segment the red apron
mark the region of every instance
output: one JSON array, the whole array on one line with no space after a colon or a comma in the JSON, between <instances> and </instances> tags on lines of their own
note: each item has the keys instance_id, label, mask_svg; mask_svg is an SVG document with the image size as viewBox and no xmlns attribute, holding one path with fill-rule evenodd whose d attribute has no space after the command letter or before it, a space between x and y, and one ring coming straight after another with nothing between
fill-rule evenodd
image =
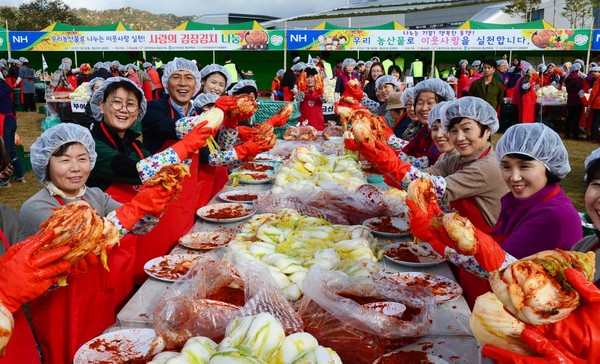
<instances>
[{"instance_id":1,"label":"red apron","mask_svg":"<svg viewBox=\"0 0 600 364\"><path fill-rule=\"evenodd\" d=\"M468 218L475 227L487 234L493 233L493 227L487 223L474 198L470 197L468 198L458 199L449 203L452 210L456 210L460 215ZM489 291L490 287L489 283L486 279L480 278L461 268L458 271L458 281L463 289L463 295L472 310L476 297ZM489 147L482 155L477 158L478 160L487 156L492 147Z\"/></svg>"},{"instance_id":2,"label":"red apron","mask_svg":"<svg viewBox=\"0 0 600 364\"><path fill-rule=\"evenodd\" d=\"M138 237L134 273L134 282L140 285L148 278L143 268L146 262L153 258L167 254L172 250L177 243L179 238L188 232L192 227L194 223L197 202L201 193L206 193L212 190L201 190L202 185L199 174L199 156L196 152L192 158L192 163L190 167L191 176L186 177L183 181L182 188L177 199L170 205L160 219L159 223L147 234ZM167 141L163 149L174 143L171 141Z\"/></svg>"},{"instance_id":3,"label":"red apron","mask_svg":"<svg viewBox=\"0 0 600 364\"><path fill-rule=\"evenodd\" d=\"M34 337L22 307L13 314L13 316L15 327L9 342L5 349L5 355L0 358L0 364L13 364L17 363L22 364L37 364L41 363ZM7 250L11 247L3 231L0 228L0 239Z\"/></svg>"},{"instance_id":4,"label":"red apron","mask_svg":"<svg viewBox=\"0 0 600 364\"><path fill-rule=\"evenodd\" d=\"M520 115L519 121L522 123L533 123L535 119L535 105L537 98L536 92L532 89L530 91L521 96L521 102L519 110L519 117Z\"/></svg>"},{"instance_id":5,"label":"red apron","mask_svg":"<svg viewBox=\"0 0 600 364\"><path fill-rule=\"evenodd\" d=\"M203 163L199 163L199 173L198 180L201 185L196 204L196 210L207 205L210 200L218 193L219 193L228 181L229 177L229 173L227 167L223 166L212 166Z\"/></svg>"},{"instance_id":6,"label":"red apron","mask_svg":"<svg viewBox=\"0 0 600 364\"><path fill-rule=\"evenodd\" d=\"M68 286L49 291L31 302L30 309L35 333L42 351L42 356L45 363L50 364L71 363L76 352L82 344L99 335L115 322L114 290L111 285L109 273L104 268L101 263L88 270L85 274L74 277L70 277ZM116 246L111 254L117 251L120 247ZM63 204L62 199L58 198L59 203Z\"/></svg>"},{"instance_id":7,"label":"red apron","mask_svg":"<svg viewBox=\"0 0 600 364\"><path fill-rule=\"evenodd\" d=\"M145 81L147 82L143 82L142 87L143 91L147 101L149 102L149 101L153 100L152 90L152 86L150 81Z\"/></svg>"}]
</instances>

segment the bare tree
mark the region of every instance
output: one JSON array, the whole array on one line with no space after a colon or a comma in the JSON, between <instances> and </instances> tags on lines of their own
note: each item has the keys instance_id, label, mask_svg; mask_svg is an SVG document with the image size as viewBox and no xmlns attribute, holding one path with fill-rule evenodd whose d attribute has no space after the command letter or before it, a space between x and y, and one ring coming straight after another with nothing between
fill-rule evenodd
<instances>
[{"instance_id":1,"label":"bare tree","mask_svg":"<svg viewBox=\"0 0 600 364\"><path fill-rule=\"evenodd\" d=\"M522 17L526 22L532 21L532 16L534 11L538 8L541 3L541 0L512 0L511 3L504 8L504 12L510 15Z\"/></svg>"},{"instance_id":2,"label":"bare tree","mask_svg":"<svg viewBox=\"0 0 600 364\"><path fill-rule=\"evenodd\" d=\"M566 0L564 10L561 15L568 19L571 27L574 28L584 28L589 27L588 20L591 20L592 12L593 7L592 0Z\"/></svg>"}]
</instances>

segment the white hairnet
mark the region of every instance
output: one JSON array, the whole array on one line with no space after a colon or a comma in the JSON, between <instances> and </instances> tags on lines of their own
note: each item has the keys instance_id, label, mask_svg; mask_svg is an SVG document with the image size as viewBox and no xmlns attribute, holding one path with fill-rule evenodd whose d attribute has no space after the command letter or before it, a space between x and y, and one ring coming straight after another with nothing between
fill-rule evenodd
<instances>
[{"instance_id":1,"label":"white hairnet","mask_svg":"<svg viewBox=\"0 0 600 364\"><path fill-rule=\"evenodd\" d=\"M455 99L455 95L454 91L450 85L442 80L438 78L430 78L432 79L427 79L420 82L414 87L414 94L413 99L416 100L421 92L433 92L444 100L441 101L449 101Z\"/></svg>"},{"instance_id":2,"label":"white hairnet","mask_svg":"<svg viewBox=\"0 0 600 364\"><path fill-rule=\"evenodd\" d=\"M72 64L72 60L68 57L64 57L61 61L61 63L67 63Z\"/></svg>"},{"instance_id":3,"label":"white hairnet","mask_svg":"<svg viewBox=\"0 0 600 364\"><path fill-rule=\"evenodd\" d=\"M78 74L80 72L79 68L74 68L70 70L72 71L71 72L74 74Z\"/></svg>"},{"instance_id":4,"label":"white hairnet","mask_svg":"<svg viewBox=\"0 0 600 364\"><path fill-rule=\"evenodd\" d=\"M65 144L72 142L77 142L83 145L89 153L91 168L94 167L97 157L94 140L91 135L90 130L77 124L69 123L61 123L44 131L31 146L30 151L30 156L32 168L39 182L44 183L50 177L46 175L50 159L53 153L60 147Z\"/></svg>"},{"instance_id":5,"label":"white hairnet","mask_svg":"<svg viewBox=\"0 0 600 364\"><path fill-rule=\"evenodd\" d=\"M346 70L344 69L349 65L356 65L356 63L354 59L350 58L345 58L342 64L342 70Z\"/></svg>"},{"instance_id":6,"label":"white hairnet","mask_svg":"<svg viewBox=\"0 0 600 364\"><path fill-rule=\"evenodd\" d=\"M298 56L297 56L291 61L295 64L297 63L300 62L301 58Z\"/></svg>"},{"instance_id":7,"label":"white hairnet","mask_svg":"<svg viewBox=\"0 0 600 364\"><path fill-rule=\"evenodd\" d=\"M88 84L87 87L88 94L91 96L93 94L93 90L92 90L94 86L97 82L104 82L105 79L101 77L96 77L92 79L91 79Z\"/></svg>"},{"instance_id":8,"label":"white hairnet","mask_svg":"<svg viewBox=\"0 0 600 364\"><path fill-rule=\"evenodd\" d=\"M104 63L102 62L98 62L94 64L93 68L98 69L102 68L104 67Z\"/></svg>"},{"instance_id":9,"label":"white hairnet","mask_svg":"<svg viewBox=\"0 0 600 364\"><path fill-rule=\"evenodd\" d=\"M103 68L105 68L105 69L110 71L111 63L112 62L107 62L109 61L103 63Z\"/></svg>"},{"instance_id":10,"label":"white hairnet","mask_svg":"<svg viewBox=\"0 0 600 364\"><path fill-rule=\"evenodd\" d=\"M65 71L69 71L71 68L69 64L65 63L61 63L60 67L59 65L59 70Z\"/></svg>"},{"instance_id":11,"label":"white hairnet","mask_svg":"<svg viewBox=\"0 0 600 364\"><path fill-rule=\"evenodd\" d=\"M127 72L128 68L126 67L128 66L122 65L118 67L118 71L121 72Z\"/></svg>"},{"instance_id":12,"label":"white hairnet","mask_svg":"<svg viewBox=\"0 0 600 364\"><path fill-rule=\"evenodd\" d=\"M538 64L537 68L538 72L541 71L541 72L545 72L547 68L545 64L541 63L542 64Z\"/></svg>"},{"instance_id":13,"label":"white hairnet","mask_svg":"<svg viewBox=\"0 0 600 364\"><path fill-rule=\"evenodd\" d=\"M357 67L361 65L365 65L365 62L361 60L358 60L356 63L356 65Z\"/></svg>"},{"instance_id":14,"label":"white hairnet","mask_svg":"<svg viewBox=\"0 0 600 364\"><path fill-rule=\"evenodd\" d=\"M579 63L575 63L569 68L569 72L572 73L577 72L581 70L581 64Z\"/></svg>"},{"instance_id":15,"label":"white hairnet","mask_svg":"<svg viewBox=\"0 0 600 364\"><path fill-rule=\"evenodd\" d=\"M120 67L121 65L119 61L117 60L115 60L111 62L111 66L116 67Z\"/></svg>"},{"instance_id":16,"label":"white hairnet","mask_svg":"<svg viewBox=\"0 0 600 364\"><path fill-rule=\"evenodd\" d=\"M276 74L277 77L282 77L284 75L285 71L284 69L279 69Z\"/></svg>"},{"instance_id":17,"label":"white hairnet","mask_svg":"<svg viewBox=\"0 0 600 364\"><path fill-rule=\"evenodd\" d=\"M382 85L387 84L393 84L397 90L400 88L400 84L397 80L395 76L387 75L383 75L378 78L375 82L375 88L378 90Z\"/></svg>"},{"instance_id":18,"label":"white hairnet","mask_svg":"<svg viewBox=\"0 0 600 364\"><path fill-rule=\"evenodd\" d=\"M547 67L556 67L556 64L555 64L551 62L547 64Z\"/></svg>"},{"instance_id":19,"label":"white hairnet","mask_svg":"<svg viewBox=\"0 0 600 364\"><path fill-rule=\"evenodd\" d=\"M499 59L501 60L497 60L496 63L497 66L504 65L508 67L509 65L507 60Z\"/></svg>"},{"instance_id":20,"label":"white hairnet","mask_svg":"<svg viewBox=\"0 0 600 364\"><path fill-rule=\"evenodd\" d=\"M403 105L406 105L410 99L414 101L414 87L409 87L411 88L406 88L403 92L401 96L401 101Z\"/></svg>"},{"instance_id":21,"label":"white hairnet","mask_svg":"<svg viewBox=\"0 0 600 364\"><path fill-rule=\"evenodd\" d=\"M592 67L588 70L591 72L600 72L600 66L595 66L593 67Z\"/></svg>"},{"instance_id":22,"label":"white hairnet","mask_svg":"<svg viewBox=\"0 0 600 364\"><path fill-rule=\"evenodd\" d=\"M23 57L20 57L19 60L20 62L27 63L29 62L27 58Z\"/></svg>"},{"instance_id":23,"label":"white hairnet","mask_svg":"<svg viewBox=\"0 0 600 364\"><path fill-rule=\"evenodd\" d=\"M241 80L233 86L228 92L229 95L235 95L235 93L244 87L245 87L249 86L254 88L257 93L258 89L255 81L253 80Z\"/></svg>"},{"instance_id":24,"label":"white hairnet","mask_svg":"<svg viewBox=\"0 0 600 364\"><path fill-rule=\"evenodd\" d=\"M525 155L533 158L541 163L552 173L562 179L569 173L571 169L569 163L568 153L559 135L553 130L542 123L528 123L524 124L516 124L507 129L496 145L496 155L499 162L505 155L514 153Z\"/></svg>"},{"instance_id":25,"label":"white hairnet","mask_svg":"<svg viewBox=\"0 0 600 364\"><path fill-rule=\"evenodd\" d=\"M193 101L193 105L195 109L199 112L202 112L202 108L207 105L212 103L213 105L219 97L220 96L210 93L200 93Z\"/></svg>"},{"instance_id":26,"label":"white hairnet","mask_svg":"<svg viewBox=\"0 0 600 364\"><path fill-rule=\"evenodd\" d=\"M442 125L445 131L449 133L449 125L452 120L458 118L469 118L489 127L492 135L499 130L499 123L496 110L486 101L477 97L467 96L459 99L453 100L445 107L441 120Z\"/></svg>"},{"instance_id":27,"label":"white hairnet","mask_svg":"<svg viewBox=\"0 0 600 364\"><path fill-rule=\"evenodd\" d=\"M465 59L461 59L458 64L460 67L463 63L464 64L468 65L468 61Z\"/></svg>"},{"instance_id":28,"label":"white hairnet","mask_svg":"<svg viewBox=\"0 0 600 364\"><path fill-rule=\"evenodd\" d=\"M600 159L600 148L593 150L589 156L585 159L584 164L585 169L586 173L584 177L584 180L589 183L591 178L594 178L594 176L588 176L589 169L592 165L593 163L599 159Z\"/></svg>"},{"instance_id":29,"label":"white hairnet","mask_svg":"<svg viewBox=\"0 0 600 364\"><path fill-rule=\"evenodd\" d=\"M131 64L127 64L126 67L127 69L132 68L135 72L139 71L139 67L137 65L130 63Z\"/></svg>"},{"instance_id":30,"label":"white hairnet","mask_svg":"<svg viewBox=\"0 0 600 364\"><path fill-rule=\"evenodd\" d=\"M226 80L226 84L225 89L228 89L231 83L231 77L229 73L226 68L218 64L211 64L206 66L200 70L200 76L201 80L205 80L208 76L214 73L220 73L224 76Z\"/></svg>"},{"instance_id":31,"label":"white hairnet","mask_svg":"<svg viewBox=\"0 0 600 364\"><path fill-rule=\"evenodd\" d=\"M105 80L99 88L93 93L91 98L90 103L91 110L95 120L101 121L103 119L103 115L101 112L100 102L104 100L104 94L107 87L111 84L117 82L126 82L130 83L136 87L141 93L142 97L140 104L140 110L135 122L138 122L143 118L147 110L147 102L144 95L143 91L132 81L127 78L121 77L112 77Z\"/></svg>"},{"instance_id":32,"label":"white hairnet","mask_svg":"<svg viewBox=\"0 0 600 364\"><path fill-rule=\"evenodd\" d=\"M152 63L148 62L144 62L142 66L142 67L146 69L152 67Z\"/></svg>"},{"instance_id":33,"label":"white hairnet","mask_svg":"<svg viewBox=\"0 0 600 364\"><path fill-rule=\"evenodd\" d=\"M481 61L479 60L475 60L474 62L473 60L472 67L479 67L481 65Z\"/></svg>"},{"instance_id":34,"label":"white hairnet","mask_svg":"<svg viewBox=\"0 0 600 364\"><path fill-rule=\"evenodd\" d=\"M442 101L434 106L434 107L430 109L428 116L428 123L429 129L431 129L435 121L439 121L441 120L446 108L450 102L446 101Z\"/></svg>"},{"instance_id":35,"label":"white hairnet","mask_svg":"<svg viewBox=\"0 0 600 364\"><path fill-rule=\"evenodd\" d=\"M373 62L374 61L369 61L371 60L365 62L365 66L368 67L372 66Z\"/></svg>"},{"instance_id":36,"label":"white hairnet","mask_svg":"<svg viewBox=\"0 0 600 364\"><path fill-rule=\"evenodd\" d=\"M8 63L15 63L15 59L10 57L9 56Z\"/></svg>"},{"instance_id":37,"label":"white hairnet","mask_svg":"<svg viewBox=\"0 0 600 364\"><path fill-rule=\"evenodd\" d=\"M297 71L299 72L301 71L305 68L305 64L303 62L299 62L295 64L291 67L292 72L293 71Z\"/></svg>"},{"instance_id":38,"label":"white hairnet","mask_svg":"<svg viewBox=\"0 0 600 364\"><path fill-rule=\"evenodd\" d=\"M583 60L581 59L577 59L572 63L576 64L577 63L581 65L581 67L585 67L583 66L585 65Z\"/></svg>"},{"instance_id":39,"label":"white hairnet","mask_svg":"<svg viewBox=\"0 0 600 364\"><path fill-rule=\"evenodd\" d=\"M199 71L197 65L190 61L184 58L176 57L165 65L163 73L161 80L164 87L164 91L168 94L168 81L170 77L174 72L183 70L188 71L192 73L196 79L196 86L194 91L194 95L197 94L201 87L201 76Z\"/></svg>"}]
</instances>

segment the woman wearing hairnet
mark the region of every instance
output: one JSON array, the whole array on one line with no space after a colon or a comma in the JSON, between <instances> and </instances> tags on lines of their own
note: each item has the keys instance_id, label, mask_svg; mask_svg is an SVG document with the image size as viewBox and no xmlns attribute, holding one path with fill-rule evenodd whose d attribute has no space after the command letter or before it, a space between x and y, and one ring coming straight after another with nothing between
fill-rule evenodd
<instances>
[{"instance_id":1,"label":"woman wearing hairnet","mask_svg":"<svg viewBox=\"0 0 600 364\"><path fill-rule=\"evenodd\" d=\"M27 236L37 233L41 223L50 217L54 208L76 201L84 201L115 225L121 238L129 232L136 234L146 233L157 224L158 218L173 199L177 189L168 190L159 185L143 189L129 202L122 205L98 188L88 188L85 184L97 158L94 141L89 131L80 125L62 123L45 131L31 146L31 163L37 179L44 184L44 188L29 199L22 205L19 216L22 222ZM67 287L55 290L31 302L30 309L32 319L45 363L70 363L76 351L83 343L99 334L114 322L116 310L115 289L121 282L112 281L113 276L100 265L95 255L91 253L78 265L79 275L69 275ZM121 247L117 245L112 250L117 256Z\"/></svg>"},{"instance_id":2,"label":"woman wearing hairnet","mask_svg":"<svg viewBox=\"0 0 600 364\"><path fill-rule=\"evenodd\" d=\"M283 93L281 89L281 81L285 72L284 68L279 70L278 70L273 80L272 79L271 90L271 100L282 100L283 98Z\"/></svg>"},{"instance_id":3,"label":"woman wearing hairnet","mask_svg":"<svg viewBox=\"0 0 600 364\"><path fill-rule=\"evenodd\" d=\"M306 122L317 130L322 132L325 128L325 123L322 108L323 103L327 101L327 97L324 92L324 87L317 88L318 83L316 81L317 77L321 77L321 81L320 84L323 85L322 78L317 69L312 67L308 67L304 70L306 82L302 85L299 85L298 92L296 96L296 100L299 104L300 116L299 122Z\"/></svg>"},{"instance_id":4,"label":"woman wearing hairnet","mask_svg":"<svg viewBox=\"0 0 600 364\"><path fill-rule=\"evenodd\" d=\"M541 123L518 124L509 128L497 143L496 157L500 163L501 177L510 191L501 198L501 210L493 231L486 231L479 226L474 215L469 216L468 211L457 210L463 216L468 218L475 226L476 245L470 253L460 251L453 242L448 239L440 238L440 244L432 243L441 254L447 253L444 244L462 254L473 255L481 269L479 276L487 278L490 272L500 269L516 259L520 259L541 251L559 248L565 250L570 250L582 235L580 219L570 200L560 187L559 182L570 170L567 152L558 134ZM461 274L461 282L467 298L474 299L472 293L484 294L485 285L472 279L462 281L465 275ZM411 226L415 226L416 236L420 235L418 226L427 226L427 217L411 217ZM418 211L411 208L413 214L419 215ZM494 182L490 176L487 183Z\"/></svg>"},{"instance_id":5,"label":"woman wearing hairnet","mask_svg":"<svg viewBox=\"0 0 600 364\"><path fill-rule=\"evenodd\" d=\"M411 122L410 122L408 126L404 132L400 137L404 140L409 141L414 137L423 126L423 125L418 119L415 113L414 104L414 87L408 87L401 95L401 103L405 106L406 110L406 118L409 118Z\"/></svg>"},{"instance_id":6,"label":"woman wearing hairnet","mask_svg":"<svg viewBox=\"0 0 600 364\"><path fill-rule=\"evenodd\" d=\"M231 78L228 71L223 66L216 64L211 64L204 67L200 72L201 82L201 86L200 93L208 94L209 93L217 95L223 95L224 93L229 87L231 83Z\"/></svg>"},{"instance_id":7,"label":"woman wearing hairnet","mask_svg":"<svg viewBox=\"0 0 600 364\"><path fill-rule=\"evenodd\" d=\"M533 123L535 118L535 105L537 98L535 87L539 76L533 67L529 64L524 66L523 71L523 75L520 80L518 86L519 102L519 123Z\"/></svg>"},{"instance_id":8,"label":"woman wearing hairnet","mask_svg":"<svg viewBox=\"0 0 600 364\"><path fill-rule=\"evenodd\" d=\"M67 75L70 70L70 64L62 63L59 67L57 71L55 71L49 84L48 91L52 93L55 92L73 91L74 89L72 85L68 82Z\"/></svg>"},{"instance_id":9,"label":"woman wearing hairnet","mask_svg":"<svg viewBox=\"0 0 600 364\"><path fill-rule=\"evenodd\" d=\"M402 150L405 154L415 157L427 156L430 166L434 165L441 153L439 151L432 140L429 128L427 127L429 110L440 102L453 100L455 97L453 89L445 82L440 79L434 78L419 82L414 89L414 108L416 116L419 121L423 126Z\"/></svg>"},{"instance_id":10,"label":"woman wearing hairnet","mask_svg":"<svg viewBox=\"0 0 600 364\"><path fill-rule=\"evenodd\" d=\"M94 94L90 103L95 119L91 132L96 144L97 159L87 184L90 187L98 187L118 202L127 203L136 195L140 185L164 166L175 163L181 163L206 144L205 140L212 134L210 129L202 130L203 123L198 125L171 147L146 160L150 154L138 139L140 134L130 129L133 125L141 120L146 112L147 104L141 90L127 78L108 78ZM120 256L112 256L109 266L111 275L119 275L120 279L113 280L122 284L115 288L115 296L119 307L128 300L133 292L134 263L136 259L136 236L129 235L121 240ZM157 256L167 254L172 247L168 242L156 242L150 246L142 247L144 254L139 260L146 259L151 252ZM138 275L143 275L143 268L138 266ZM141 175L137 171L144 171Z\"/></svg>"},{"instance_id":11,"label":"woman wearing hairnet","mask_svg":"<svg viewBox=\"0 0 600 364\"><path fill-rule=\"evenodd\" d=\"M498 129L499 124L496 111L482 99L467 96L448 103L440 117L443 128L449 135L450 142L454 145L458 154L451 156L423 171L399 159L391 148L379 143L374 148L366 144L361 145L360 152L382 172L388 177L388 182L406 187L410 182L420 178L429 178L434 185L438 201L449 203L450 207L470 219L475 226L487 233L492 231L500 212L500 199L507 191L507 187L502 181L501 171L495 158L495 154L489 139ZM465 291L465 297L472 303L477 295L470 295L468 287ZM461 274L461 279L471 279L465 274Z\"/></svg>"},{"instance_id":12,"label":"woman wearing hairnet","mask_svg":"<svg viewBox=\"0 0 600 364\"><path fill-rule=\"evenodd\" d=\"M343 94L345 90L346 84L352 79L357 79L358 75L354 71L356 64L355 60L351 58L346 58L342 63L342 73L336 78L335 91L336 93Z\"/></svg>"},{"instance_id":13,"label":"woman wearing hairnet","mask_svg":"<svg viewBox=\"0 0 600 364\"><path fill-rule=\"evenodd\" d=\"M564 80L564 84L567 92L567 117L565 123L565 138L579 139L579 121L582 115L584 103L582 99L584 98L584 93L588 90L584 90L584 83L583 79L587 76L581 72L581 63L575 62L570 68L568 74Z\"/></svg>"},{"instance_id":14,"label":"woman wearing hairnet","mask_svg":"<svg viewBox=\"0 0 600 364\"><path fill-rule=\"evenodd\" d=\"M455 77L457 80L456 88L457 92L457 98L461 98L463 95L463 90L466 86L471 74L470 70L468 68L469 64L467 60L461 59L458 64L458 67L456 71Z\"/></svg>"}]
</instances>

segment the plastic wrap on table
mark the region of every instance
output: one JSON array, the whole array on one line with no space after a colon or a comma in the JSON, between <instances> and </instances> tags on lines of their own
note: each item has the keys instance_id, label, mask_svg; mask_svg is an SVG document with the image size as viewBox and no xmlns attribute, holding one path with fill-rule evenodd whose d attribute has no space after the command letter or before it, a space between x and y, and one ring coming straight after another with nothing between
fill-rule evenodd
<instances>
[{"instance_id":1,"label":"plastic wrap on table","mask_svg":"<svg viewBox=\"0 0 600 364\"><path fill-rule=\"evenodd\" d=\"M366 220L373 217L390 216L405 216L408 211L404 198L396 196L389 192L382 192L375 186L371 184L363 184L354 191L341 188L339 184L334 183L330 185L322 184L319 189L311 189L308 185L305 189L266 194L262 195L255 203L258 213L276 213L285 208L291 208L300 212L305 215L323 218L334 224L356 225L361 224Z\"/></svg>"},{"instance_id":2,"label":"plastic wrap on table","mask_svg":"<svg viewBox=\"0 0 600 364\"><path fill-rule=\"evenodd\" d=\"M301 146L314 145L318 150L327 155L344 155L344 147L342 138L331 138L330 140L326 140L320 137L314 141L299 141L277 140L276 144L269 152L269 154L283 159L287 159L297 147Z\"/></svg>"},{"instance_id":3,"label":"plastic wrap on table","mask_svg":"<svg viewBox=\"0 0 600 364\"><path fill-rule=\"evenodd\" d=\"M204 254L189 271L185 276L174 283L168 293L160 300L153 313L155 331L164 338L168 349L181 348L191 336L206 336L218 342L223 336L227 325L235 318L266 312L273 314L283 325L287 333L302 331L302 321L282 294L265 266L248 259L237 253L221 249Z\"/></svg>"},{"instance_id":4,"label":"plastic wrap on table","mask_svg":"<svg viewBox=\"0 0 600 364\"><path fill-rule=\"evenodd\" d=\"M408 287L401 289L390 280L378 279L377 275L366 277L352 277L336 271L325 271L318 268L312 268L302 283L303 296L295 305L303 320L305 331L315 336L321 345L331 348L337 352L345 363L371 363L386 352L414 342L420 337L428 334L435 321L436 309L435 299L431 292L421 287ZM401 303L407 307L401 317L388 315L363 307L362 304L383 301Z\"/></svg>"}]
</instances>

